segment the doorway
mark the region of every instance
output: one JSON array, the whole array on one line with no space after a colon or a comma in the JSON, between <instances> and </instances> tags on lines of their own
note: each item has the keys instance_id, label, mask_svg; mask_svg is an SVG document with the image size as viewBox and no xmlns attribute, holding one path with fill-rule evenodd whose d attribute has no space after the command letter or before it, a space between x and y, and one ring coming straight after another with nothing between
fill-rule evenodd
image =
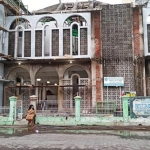
<instances>
[{"instance_id":1,"label":"doorway","mask_svg":"<svg viewBox=\"0 0 150 150\"><path fill-rule=\"evenodd\" d=\"M73 84L72 95L73 100L72 105L74 109L75 107L75 99L74 98L77 94L78 92L79 94L79 89L78 84L79 86L79 80L80 76L76 74L73 74L72 77L72 86Z\"/></svg>"}]
</instances>

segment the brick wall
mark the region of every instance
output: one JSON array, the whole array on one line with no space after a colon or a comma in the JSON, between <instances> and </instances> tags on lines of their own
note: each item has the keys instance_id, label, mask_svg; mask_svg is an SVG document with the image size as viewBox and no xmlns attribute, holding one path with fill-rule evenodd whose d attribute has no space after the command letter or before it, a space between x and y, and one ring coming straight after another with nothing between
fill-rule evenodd
<instances>
[{"instance_id":1,"label":"brick wall","mask_svg":"<svg viewBox=\"0 0 150 150\"><path fill-rule=\"evenodd\" d=\"M134 54L135 56L139 56L140 52L140 40L139 25L139 9L138 8L134 8L133 11L133 27L134 41Z\"/></svg>"},{"instance_id":2,"label":"brick wall","mask_svg":"<svg viewBox=\"0 0 150 150\"><path fill-rule=\"evenodd\" d=\"M99 59L101 55L101 46L100 31L100 11L95 11L94 14L94 27L95 43L95 53L94 55L95 59ZM102 100L101 89L102 88L101 83L101 74L102 70L101 68L101 64L97 63L96 64L96 99L97 101Z\"/></svg>"},{"instance_id":3,"label":"brick wall","mask_svg":"<svg viewBox=\"0 0 150 150\"><path fill-rule=\"evenodd\" d=\"M134 62L135 68L134 66L135 76L135 89L137 93L137 96L141 96L144 95L143 84L143 71L144 63L145 63L144 61L143 54L141 54L140 47L140 16L139 18L140 14L140 8L134 8L133 11L133 29L134 45Z\"/></svg>"}]
</instances>

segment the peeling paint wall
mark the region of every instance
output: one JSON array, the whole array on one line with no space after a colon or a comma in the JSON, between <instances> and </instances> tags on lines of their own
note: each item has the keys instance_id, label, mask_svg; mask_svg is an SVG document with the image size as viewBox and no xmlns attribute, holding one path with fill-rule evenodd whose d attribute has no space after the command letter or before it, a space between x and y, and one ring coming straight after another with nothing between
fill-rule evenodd
<instances>
[{"instance_id":1,"label":"peeling paint wall","mask_svg":"<svg viewBox=\"0 0 150 150\"><path fill-rule=\"evenodd\" d=\"M5 20L4 16L5 18L4 13L4 6L0 5L0 26L3 27L4 27L5 23L4 20ZM0 32L0 52L4 51L3 50L3 37L4 33L1 29Z\"/></svg>"},{"instance_id":2,"label":"peeling paint wall","mask_svg":"<svg viewBox=\"0 0 150 150\"><path fill-rule=\"evenodd\" d=\"M145 70L144 72L145 64L145 60L143 56L144 56L142 34L143 36L142 29L142 18L141 9L137 7L135 8L133 8L133 33L134 49L134 62L135 78L135 88L137 95L138 96L142 96L146 94L144 94L145 88L144 84L145 76L143 79L144 74Z\"/></svg>"},{"instance_id":3,"label":"peeling paint wall","mask_svg":"<svg viewBox=\"0 0 150 150\"><path fill-rule=\"evenodd\" d=\"M95 60L100 60L101 56L101 12L99 11L95 11L94 14L94 26L95 42L95 49L94 53L95 51L94 56ZM96 88L96 101L102 101L102 93L101 95L102 87L102 63L101 65L100 61L96 61L95 66L94 64L95 70L95 74L96 82L95 80Z\"/></svg>"}]
</instances>

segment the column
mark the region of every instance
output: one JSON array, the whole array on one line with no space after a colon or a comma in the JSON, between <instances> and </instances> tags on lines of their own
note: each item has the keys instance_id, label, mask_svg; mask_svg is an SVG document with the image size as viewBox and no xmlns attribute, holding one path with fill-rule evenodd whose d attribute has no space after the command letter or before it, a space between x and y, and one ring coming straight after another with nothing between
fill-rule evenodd
<instances>
[{"instance_id":1,"label":"column","mask_svg":"<svg viewBox=\"0 0 150 150\"><path fill-rule=\"evenodd\" d=\"M9 117L9 121L13 121L16 120L16 107L17 97L13 96L11 97L9 97L10 103Z\"/></svg>"},{"instance_id":2,"label":"column","mask_svg":"<svg viewBox=\"0 0 150 150\"><path fill-rule=\"evenodd\" d=\"M0 82L0 106L2 106L3 102L3 82ZM4 75L4 64L1 64L0 62L0 76L3 77Z\"/></svg>"},{"instance_id":3,"label":"column","mask_svg":"<svg viewBox=\"0 0 150 150\"><path fill-rule=\"evenodd\" d=\"M125 96L122 96L123 106L123 114L124 122L128 122L129 118L128 107L128 101L129 97Z\"/></svg>"},{"instance_id":4,"label":"column","mask_svg":"<svg viewBox=\"0 0 150 150\"><path fill-rule=\"evenodd\" d=\"M75 98L74 96L75 102L75 119L77 122L80 121L80 107L81 97L80 96L76 96Z\"/></svg>"},{"instance_id":5,"label":"column","mask_svg":"<svg viewBox=\"0 0 150 150\"><path fill-rule=\"evenodd\" d=\"M37 109L36 107L37 99L38 97L35 95L31 95L33 96L30 96L30 105L33 105L34 106L35 114Z\"/></svg>"},{"instance_id":6,"label":"column","mask_svg":"<svg viewBox=\"0 0 150 150\"><path fill-rule=\"evenodd\" d=\"M91 85L92 93L92 107L95 107L96 105L96 62L92 61L91 62L91 69L92 75L91 76L91 80L93 87Z\"/></svg>"},{"instance_id":7,"label":"column","mask_svg":"<svg viewBox=\"0 0 150 150\"><path fill-rule=\"evenodd\" d=\"M62 88L59 86L63 85L63 81L61 80L63 80L63 76L62 76L60 77L59 78L58 94L58 99L57 97L58 101L58 112L62 112L63 110L63 106L62 108L63 102L62 103L63 98L63 93L60 89Z\"/></svg>"}]
</instances>

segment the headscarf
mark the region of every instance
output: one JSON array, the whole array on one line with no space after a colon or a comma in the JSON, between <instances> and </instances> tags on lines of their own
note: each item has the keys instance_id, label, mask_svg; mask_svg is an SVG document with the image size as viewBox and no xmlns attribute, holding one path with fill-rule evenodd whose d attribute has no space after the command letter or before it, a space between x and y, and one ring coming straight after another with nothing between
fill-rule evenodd
<instances>
[{"instance_id":1,"label":"headscarf","mask_svg":"<svg viewBox=\"0 0 150 150\"><path fill-rule=\"evenodd\" d=\"M30 110L31 109L33 105L32 104L30 105L28 110Z\"/></svg>"}]
</instances>

